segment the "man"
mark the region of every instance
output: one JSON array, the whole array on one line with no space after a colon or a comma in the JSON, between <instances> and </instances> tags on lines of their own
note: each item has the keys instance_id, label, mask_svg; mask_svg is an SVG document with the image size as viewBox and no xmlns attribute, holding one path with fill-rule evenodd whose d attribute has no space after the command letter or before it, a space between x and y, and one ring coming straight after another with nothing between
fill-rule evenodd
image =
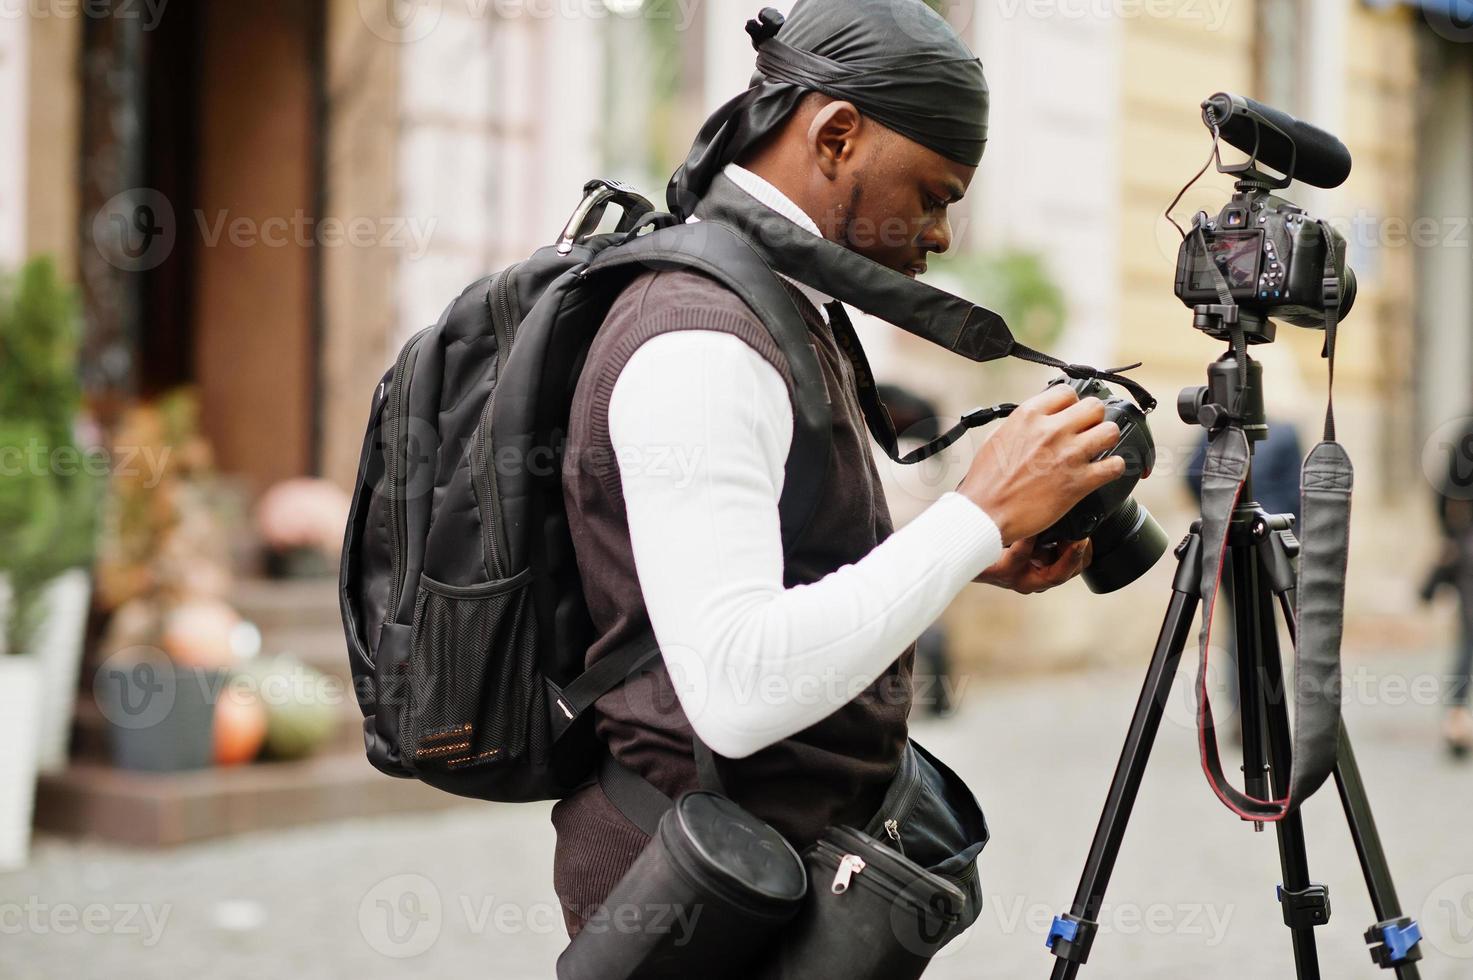
<instances>
[{"instance_id":1,"label":"man","mask_svg":"<svg viewBox=\"0 0 1473 980\"><path fill-rule=\"evenodd\" d=\"M566 456L609 462L565 471L564 490L585 593L598 635L587 664L650 626L659 642L664 667L641 675L596 703L596 729L616 759L672 797L697 786L692 734L717 754L728 795L803 848L831 824L866 825L895 773L906 741L914 642L966 583L976 581L1034 593L1072 579L1089 559L1086 543L1040 559L1031 540L1089 492L1123 474L1119 458L1092 462L1119 439L1100 402L1054 385L997 426L960 486L894 533L855 392L853 368L835 338L843 310L811 287L786 283L807 324L832 412L832 453L816 513L793 548L784 554L778 506L794 423L787 365L760 321L733 293L694 272L644 272L615 301L590 352L573 403ZM759 54L753 85L708 120L670 190L672 209L685 214L719 172L784 221L913 277L952 242L946 210L968 190L985 142L987 92L980 64L947 24L917 0L800 0L775 39L755 32ZM595 782L557 804L554 878L570 934L576 934L649 840L615 808Z\"/></svg>"}]
</instances>

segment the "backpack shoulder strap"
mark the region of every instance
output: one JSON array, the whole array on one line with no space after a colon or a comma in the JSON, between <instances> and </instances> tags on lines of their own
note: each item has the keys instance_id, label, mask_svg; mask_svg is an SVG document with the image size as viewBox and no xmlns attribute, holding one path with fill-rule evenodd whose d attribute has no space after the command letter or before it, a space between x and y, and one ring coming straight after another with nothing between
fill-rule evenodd
<instances>
[{"instance_id":1,"label":"backpack shoulder strap","mask_svg":"<svg viewBox=\"0 0 1473 980\"><path fill-rule=\"evenodd\" d=\"M587 276L617 269L673 267L694 270L715 279L740 297L762 323L784 354L791 378L794 424L779 509L785 552L792 551L815 512L828 468L832 419L825 383L801 313L775 273L742 236L717 222L671 225L603 250L580 274ZM602 695L659 662L659 646L652 633L647 632L608 654L561 690L553 689L553 730L557 738ZM664 793L616 761L605 747L597 777L606 795L626 817L652 836L661 814L673 804ZM721 789L711 752L696 738L696 759L702 787Z\"/></svg>"},{"instance_id":2,"label":"backpack shoulder strap","mask_svg":"<svg viewBox=\"0 0 1473 980\"><path fill-rule=\"evenodd\" d=\"M723 223L705 222L668 226L602 251L584 271L584 276L630 266L687 268L710 276L738 295L760 319L785 356L792 381L794 431L785 466L785 481L779 505L785 552L792 550L814 514L827 471L831 444L831 412L818 359L808 337L808 329L794 301L770 267L741 235Z\"/></svg>"}]
</instances>

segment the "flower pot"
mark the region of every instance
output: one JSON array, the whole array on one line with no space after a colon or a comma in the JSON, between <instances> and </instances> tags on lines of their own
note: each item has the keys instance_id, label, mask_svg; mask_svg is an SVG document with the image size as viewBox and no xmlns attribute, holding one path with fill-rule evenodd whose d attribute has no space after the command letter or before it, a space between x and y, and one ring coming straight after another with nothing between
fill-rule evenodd
<instances>
[{"instance_id":1,"label":"flower pot","mask_svg":"<svg viewBox=\"0 0 1473 980\"><path fill-rule=\"evenodd\" d=\"M47 584L41 597L43 616L24 650L18 652L34 660L38 667L40 679L38 740L36 746L38 769L42 772L58 771L66 766L91 590L91 579L86 569L76 568L60 574ZM0 627L10 614L11 594L8 578L0 575Z\"/></svg>"},{"instance_id":2,"label":"flower pot","mask_svg":"<svg viewBox=\"0 0 1473 980\"><path fill-rule=\"evenodd\" d=\"M265 571L270 578L277 580L321 579L332 575L337 571L320 548L303 546L279 550L268 548L265 553Z\"/></svg>"},{"instance_id":3,"label":"flower pot","mask_svg":"<svg viewBox=\"0 0 1473 980\"><path fill-rule=\"evenodd\" d=\"M143 771L168 772L205 768L213 763L213 721L215 701L224 689L226 672L209 668L177 666L164 655L125 658L126 651L112 657L100 667L94 679L94 692L101 712L107 720L112 761L118 768Z\"/></svg>"},{"instance_id":4,"label":"flower pot","mask_svg":"<svg viewBox=\"0 0 1473 980\"><path fill-rule=\"evenodd\" d=\"M45 617L32 640L30 653L37 658L41 668L42 693L38 750L38 769L42 772L58 771L66 766L80 670L91 589L91 582L87 570L78 568L62 573L48 585L43 601L46 605Z\"/></svg>"},{"instance_id":5,"label":"flower pot","mask_svg":"<svg viewBox=\"0 0 1473 980\"><path fill-rule=\"evenodd\" d=\"M0 754L0 872L25 866L29 850L36 775L36 748L41 702L41 666L31 657L0 654L0 744L6 747Z\"/></svg>"}]
</instances>

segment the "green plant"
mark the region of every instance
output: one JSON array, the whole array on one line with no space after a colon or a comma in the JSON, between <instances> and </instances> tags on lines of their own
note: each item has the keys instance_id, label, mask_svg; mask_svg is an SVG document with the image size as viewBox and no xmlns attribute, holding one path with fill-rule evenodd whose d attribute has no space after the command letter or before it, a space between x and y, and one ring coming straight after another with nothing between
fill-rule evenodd
<instances>
[{"instance_id":1,"label":"green plant","mask_svg":"<svg viewBox=\"0 0 1473 980\"><path fill-rule=\"evenodd\" d=\"M3 645L7 652L21 653L44 615L41 598L45 585L60 572L92 561L99 483L89 472L88 460L76 443L75 428L82 401L77 362L80 326L76 293L61 282L50 259L41 257L25 264L15 276L0 281L0 437L0 575L8 584L10 598Z\"/></svg>"},{"instance_id":2,"label":"green plant","mask_svg":"<svg viewBox=\"0 0 1473 980\"><path fill-rule=\"evenodd\" d=\"M960 281L969 297L1000 314L1020 341L1034 348L1046 348L1058 339L1066 322L1066 299L1061 288L1050 274L1041 256L1029 251L1009 248L987 253L933 258L933 265L937 271Z\"/></svg>"}]
</instances>

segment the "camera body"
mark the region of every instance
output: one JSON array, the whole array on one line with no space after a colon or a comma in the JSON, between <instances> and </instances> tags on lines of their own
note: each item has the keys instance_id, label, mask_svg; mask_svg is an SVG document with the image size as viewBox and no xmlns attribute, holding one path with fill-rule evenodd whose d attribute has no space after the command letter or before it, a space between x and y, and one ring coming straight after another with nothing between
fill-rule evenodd
<instances>
[{"instance_id":1,"label":"camera body","mask_svg":"<svg viewBox=\"0 0 1473 980\"><path fill-rule=\"evenodd\" d=\"M1037 536L1037 543L1045 546L1090 538L1093 545L1093 559L1082 575L1088 587L1095 593L1112 592L1135 580L1156 563L1168 548L1165 533L1149 512L1130 497L1140 480L1148 475L1155 462L1155 449L1144 411L1129 399L1115 395L1111 389L1097 379L1073 380L1060 376L1049 383L1070 385L1081 400L1090 396L1104 402L1106 420L1116 422L1121 434L1115 446L1101 457L1121 456L1126 464L1123 475L1089 494L1052 526Z\"/></svg>"},{"instance_id":2,"label":"camera body","mask_svg":"<svg viewBox=\"0 0 1473 980\"><path fill-rule=\"evenodd\" d=\"M1342 262L1343 274L1336 280L1333 266L1327 269L1327 250L1321 225L1301 207L1256 187L1241 187L1215 217L1199 211L1194 219L1194 229L1201 229L1202 237L1188 233L1178 252L1175 285L1176 296L1187 306L1221 303L1211 268L1215 265L1227 283L1234 303L1245 313L1261 318L1273 317L1297 326L1324 329L1325 310L1338 304L1341 317L1348 313L1356 295L1355 274ZM1345 255L1345 241L1339 232L1329 229L1338 256Z\"/></svg>"},{"instance_id":3,"label":"camera body","mask_svg":"<svg viewBox=\"0 0 1473 980\"><path fill-rule=\"evenodd\" d=\"M1105 456L1122 456L1126 464L1124 474L1085 497L1062 518L1037 537L1041 544L1082 540L1093 535L1102 523L1128 501L1138 482L1150 473L1155 457L1154 442L1149 431L1144 412L1131 400L1114 394L1112 390L1098 380L1073 380L1058 377L1049 385L1065 384L1074 389L1081 400L1091 397L1104 402L1106 420L1116 423L1120 430L1119 442Z\"/></svg>"}]
</instances>

